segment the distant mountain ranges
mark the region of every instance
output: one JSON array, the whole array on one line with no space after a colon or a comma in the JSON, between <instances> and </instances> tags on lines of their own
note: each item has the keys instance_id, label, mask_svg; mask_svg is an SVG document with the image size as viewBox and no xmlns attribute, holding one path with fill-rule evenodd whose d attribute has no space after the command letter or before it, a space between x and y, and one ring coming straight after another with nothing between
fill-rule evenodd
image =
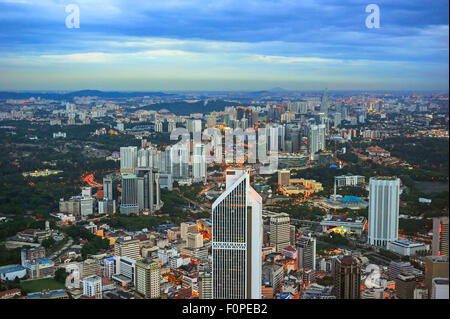
<instances>
[{"instance_id":1,"label":"distant mountain ranges","mask_svg":"<svg viewBox=\"0 0 450 319\"><path fill-rule=\"evenodd\" d=\"M33 97L37 98L39 97L47 99L62 100L71 100L75 97L80 97L95 96L103 98L127 98L149 96L170 96L174 94L159 92L123 92L113 91L87 90L79 90L81 91L65 92L61 93L57 92L44 92L40 91L28 92L0 92L0 99L27 99Z\"/></svg>"}]
</instances>

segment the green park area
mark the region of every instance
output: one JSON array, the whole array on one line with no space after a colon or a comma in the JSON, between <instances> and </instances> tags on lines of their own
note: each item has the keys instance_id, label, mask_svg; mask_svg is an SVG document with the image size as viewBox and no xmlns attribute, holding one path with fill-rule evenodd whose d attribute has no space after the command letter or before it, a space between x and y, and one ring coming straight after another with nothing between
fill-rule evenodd
<instances>
[{"instance_id":1,"label":"green park area","mask_svg":"<svg viewBox=\"0 0 450 319\"><path fill-rule=\"evenodd\" d=\"M63 289L65 288L64 284L61 283L51 278L48 278L44 279L32 280L22 281L20 284L21 288L27 292L28 293L39 292L45 289L52 290L59 289Z\"/></svg>"}]
</instances>

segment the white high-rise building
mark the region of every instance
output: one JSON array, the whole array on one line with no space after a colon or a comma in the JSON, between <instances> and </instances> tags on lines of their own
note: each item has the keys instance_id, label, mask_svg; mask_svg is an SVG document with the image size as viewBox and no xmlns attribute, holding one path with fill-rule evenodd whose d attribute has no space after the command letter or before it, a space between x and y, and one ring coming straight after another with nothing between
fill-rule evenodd
<instances>
[{"instance_id":1,"label":"white high-rise building","mask_svg":"<svg viewBox=\"0 0 450 319\"><path fill-rule=\"evenodd\" d=\"M212 261L213 299L261 299L262 259L262 198L250 185L250 172L246 169L231 169L226 171L226 191L213 203L212 210Z\"/></svg>"},{"instance_id":2,"label":"white high-rise building","mask_svg":"<svg viewBox=\"0 0 450 319\"><path fill-rule=\"evenodd\" d=\"M128 147L121 147L120 150L120 172L123 174L134 174L134 171L137 165L137 158L138 148L135 146L130 146Z\"/></svg>"},{"instance_id":3,"label":"white high-rise building","mask_svg":"<svg viewBox=\"0 0 450 319\"><path fill-rule=\"evenodd\" d=\"M401 190L400 189L400 179L391 177L371 177L369 184L369 201L368 240L369 244L382 247L386 247L387 243L395 241L398 239L399 218L399 206Z\"/></svg>"},{"instance_id":4,"label":"white high-rise building","mask_svg":"<svg viewBox=\"0 0 450 319\"><path fill-rule=\"evenodd\" d=\"M311 158L314 159L314 155L315 153L325 149L325 131L326 127L325 124L320 124L318 125L311 125L310 130L310 137L309 146Z\"/></svg>"},{"instance_id":5,"label":"white high-rise building","mask_svg":"<svg viewBox=\"0 0 450 319\"><path fill-rule=\"evenodd\" d=\"M205 145L203 144L195 144L193 148L193 161L192 170L193 178L195 181L199 181L206 182L206 173L207 169L206 162L206 158Z\"/></svg>"},{"instance_id":6,"label":"white high-rise building","mask_svg":"<svg viewBox=\"0 0 450 319\"><path fill-rule=\"evenodd\" d=\"M85 277L83 280L83 295L90 297L94 297L97 299L102 299L102 279L100 276L94 275L90 275L92 276Z\"/></svg>"}]
</instances>

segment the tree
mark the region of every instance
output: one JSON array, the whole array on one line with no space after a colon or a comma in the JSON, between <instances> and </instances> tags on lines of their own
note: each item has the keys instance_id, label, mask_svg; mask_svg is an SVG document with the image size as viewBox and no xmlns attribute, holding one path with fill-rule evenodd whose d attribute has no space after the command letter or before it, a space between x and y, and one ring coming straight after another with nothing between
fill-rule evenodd
<instances>
[{"instance_id":1,"label":"tree","mask_svg":"<svg viewBox=\"0 0 450 319\"><path fill-rule=\"evenodd\" d=\"M55 275L54 279L59 282L64 284L66 279L69 274L69 273L66 272L65 268L60 268L55 271Z\"/></svg>"}]
</instances>

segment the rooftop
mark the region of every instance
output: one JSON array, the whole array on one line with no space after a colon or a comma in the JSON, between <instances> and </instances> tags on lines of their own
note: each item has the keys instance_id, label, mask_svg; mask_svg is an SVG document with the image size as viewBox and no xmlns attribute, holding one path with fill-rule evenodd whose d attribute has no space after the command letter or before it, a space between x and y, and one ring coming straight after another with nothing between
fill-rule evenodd
<instances>
[{"instance_id":1,"label":"rooftop","mask_svg":"<svg viewBox=\"0 0 450 319\"><path fill-rule=\"evenodd\" d=\"M14 272L20 271L26 269L19 265L8 265L6 266L1 266L0 269L0 274L4 274Z\"/></svg>"}]
</instances>

